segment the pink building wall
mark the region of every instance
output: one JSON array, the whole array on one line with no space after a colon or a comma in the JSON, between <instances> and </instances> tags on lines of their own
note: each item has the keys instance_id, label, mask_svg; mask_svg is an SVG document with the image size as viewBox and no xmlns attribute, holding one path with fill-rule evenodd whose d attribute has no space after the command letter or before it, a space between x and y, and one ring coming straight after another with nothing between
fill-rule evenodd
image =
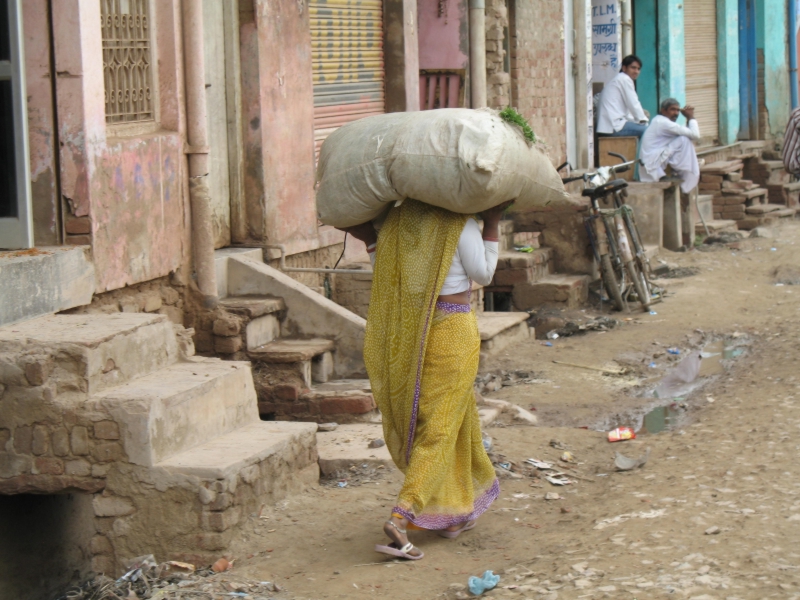
<instances>
[{"instance_id":1,"label":"pink building wall","mask_svg":"<svg viewBox=\"0 0 800 600\"><path fill-rule=\"evenodd\" d=\"M419 64L419 69L466 69L468 64L469 47L468 10L466 0L448 0L444 2L445 12L444 16L439 16L440 0L418 0Z\"/></svg>"},{"instance_id":2,"label":"pink building wall","mask_svg":"<svg viewBox=\"0 0 800 600\"><path fill-rule=\"evenodd\" d=\"M158 62L157 74L160 89L159 126L145 133L127 134L106 126L99 1L93 0L62 0L52 3L53 48L56 64L51 66L50 29L47 0L25 0L24 8L33 202L38 245L58 243L60 224L58 220L58 183L64 202L65 243L91 244L97 277L96 291L101 292L167 275L187 260L189 244L188 215L185 188L185 158L183 154L181 70L179 0L160 0L156 5ZM55 71L55 93L59 131L55 131L51 69ZM56 175L56 145L61 168Z\"/></svg>"}]
</instances>

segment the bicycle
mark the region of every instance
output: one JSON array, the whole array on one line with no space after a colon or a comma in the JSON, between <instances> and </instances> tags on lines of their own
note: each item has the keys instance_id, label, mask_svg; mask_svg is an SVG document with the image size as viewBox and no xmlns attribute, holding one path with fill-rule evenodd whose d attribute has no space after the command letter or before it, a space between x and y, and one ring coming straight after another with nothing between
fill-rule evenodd
<instances>
[{"instance_id":1,"label":"bicycle","mask_svg":"<svg viewBox=\"0 0 800 600\"><path fill-rule=\"evenodd\" d=\"M627 308L627 300L633 291L644 310L649 310L650 304L661 299L661 292L651 284L651 267L634 218L633 209L624 202L622 192L628 185L624 179L611 179L615 174L628 170L634 161L627 162L623 155L613 154L622 160L622 164L601 168L596 172L563 179L564 183L580 180L584 182L583 196L590 198L591 214L584 219L594 255L599 265L603 286L616 309L622 311ZM606 204L610 195L613 200L613 209L601 209L598 202L602 199ZM557 169L563 169L567 163Z\"/></svg>"}]
</instances>

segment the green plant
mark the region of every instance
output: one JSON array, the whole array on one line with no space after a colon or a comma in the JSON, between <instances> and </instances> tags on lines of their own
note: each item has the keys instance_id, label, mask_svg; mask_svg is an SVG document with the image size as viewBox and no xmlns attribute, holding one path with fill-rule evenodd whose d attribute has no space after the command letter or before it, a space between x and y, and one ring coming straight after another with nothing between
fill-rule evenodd
<instances>
[{"instance_id":1,"label":"green plant","mask_svg":"<svg viewBox=\"0 0 800 600\"><path fill-rule=\"evenodd\" d=\"M537 140L535 134L525 118L512 107L507 107L498 114L502 119L508 123L516 125L520 127L526 140L531 144L536 143Z\"/></svg>"}]
</instances>

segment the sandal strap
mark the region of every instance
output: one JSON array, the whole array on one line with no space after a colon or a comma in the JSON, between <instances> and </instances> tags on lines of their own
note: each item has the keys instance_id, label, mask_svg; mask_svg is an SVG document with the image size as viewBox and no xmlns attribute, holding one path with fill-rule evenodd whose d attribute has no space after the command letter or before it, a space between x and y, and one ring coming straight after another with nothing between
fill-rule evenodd
<instances>
[{"instance_id":1,"label":"sandal strap","mask_svg":"<svg viewBox=\"0 0 800 600\"><path fill-rule=\"evenodd\" d=\"M404 535L408 534L406 530L401 528L392 521L391 520L387 520L386 524L387 523L400 533L400 534Z\"/></svg>"},{"instance_id":2,"label":"sandal strap","mask_svg":"<svg viewBox=\"0 0 800 600\"><path fill-rule=\"evenodd\" d=\"M400 552L401 552L405 554L409 554L411 550L412 550L416 547L410 542L401 548L400 547Z\"/></svg>"}]
</instances>

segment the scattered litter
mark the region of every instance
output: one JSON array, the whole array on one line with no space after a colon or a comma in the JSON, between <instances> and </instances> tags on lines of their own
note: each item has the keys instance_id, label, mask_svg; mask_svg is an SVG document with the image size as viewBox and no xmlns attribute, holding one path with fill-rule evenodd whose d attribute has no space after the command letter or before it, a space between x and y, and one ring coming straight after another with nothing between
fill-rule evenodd
<instances>
[{"instance_id":1,"label":"scattered litter","mask_svg":"<svg viewBox=\"0 0 800 600\"><path fill-rule=\"evenodd\" d=\"M500 463L497 465L506 470L510 470L511 468L511 463L507 462L503 463Z\"/></svg>"},{"instance_id":2,"label":"scattered litter","mask_svg":"<svg viewBox=\"0 0 800 600\"><path fill-rule=\"evenodd\" d=\"M553 346L552 342L548 342L543 342L542 345L544 346L551 347Z\"/></svg>"},{"instance_id":3,"label":"scattered litter","mask_svg":"<svg viewBox=\"0 0 800 600\"><path fill-rule=\"evenodd\" d=\"M649 314L652 316L656 316L658 313L655 311L649 311Z\"/></svg>"},{"instance_id":4,"label":"scattered litter","mask_svg":"<svg viewBox=\"0 0 800 600\"><path fill-rule=\"evenodd\" d=\"M564 443L556 439L552 439L548 442L550 446L556 449L562 450L566 450L568 449Z\"/></svg>"},{"instance_id":5,"label":"scattered litter","mask_svg":"<svg viewBox=\"0 0 800 600\"><path fill-rule=\"evenodd\" d=\"M374 439L369 442L369 443L368 447L373 449L382 447L386 445L384 440L382 439Z\"/></svg>"},{"instance_id":6,"label":"scattered litter","mask_svg":"<svg viewBox=\"0 0 800 600\"><path fill-rule=\"evenodd\" d=\"M524 384L540 383L542 381L537 379L534 371L520 370L507 371L505 370L496 370L491 372L485 373L477 376L474 385L475 389L481 394L489 394L506 387Z\"/></svg>"},{"instance_id":7,"label":"scattered litter","mask_svg":"<svg viewBox=\"0 0 800 600\"><path fill-rule=\"evenodd\" d=\"M534 250L533 246L527 245L525 246L514 246L515 251L520 252L528 253L532 253Z\"/></svg>"},{"instance_id":8,"label":"scattered litter","mask_svg":"<svg viewBox=\"0 0 800 600\"><path fill-rule=\"evenodd\" d=\"M541 470L548 470L553 468L553 464L533 458L528 458L525 462Z\"/></svg>"},{"instance_id":9,"label":"scattered litter","mask_svg":"<svg viewBox=\"0 0 800 600\"><path fill-rule=\"evenodd\" d=\"M563 473L556 472L556 473L549 474L545 475L545 479L553 485L560 486L570 485L574 482L571 480Z\"/></svg>"},{"instance_id":10,"label":"scattered litter","mask_svg":"<svg viewBox=\"0 0 800 600\"><path fill-rule=\"evenodd\" d=\"M227 571L233 567L233 563L225 558L224 557L217 560L212 566L212 570L216 573Z\"/></svg>"},{"instance_id":11,"label":"scattered litter","mask_svg":"<svg viewBox=\"0 0 800 600\"><path fill-rule=\"evenodd\" d=\"M720 533L721 529L717 526L712 526L705 530L704 534L707 535L715 535Z\"/></svg>"},{"instance_id":12,"label":"scattered litter","mask_svg":"<svg viewBox=\"0 0 800 600\"><path fill-rule=\"evenodd\" d=\"M666 509L659 509L651 511L646 511L635 513L626 513L612 518L601 520L592 528L596 530L601 530L613 525L616 525L631 519L636 518L651 519L661 517L666 513Z\"/></svg>"},{"instance_id":13,"label":"scattered litter","mask_svg":"<svg viewBox=\"0 0 800 600\"><path fill-rule=\"evenodd\" d=\"M468 580L468 587L470 592L474 595L480 595L487 591L496 587L500 580L500 575L494 575L490 569L484 572L482 577L471 576Z\"/></svg>"},{"instance_id":14,"label":"scattered litter","mask_svg":"<svg viewBox=\"0 0 800 600\"><path fill-rule=\"evenodd\" d=\"M608 432L608 442L616 442L629 440L637 438L633 429L629 427L620 427Z\"/></svg>"},{"instance_id":15,"label":"scattered litter","mask_svg":"<svg viewBox=\"0 0 800 600\"><path fill-rule=\"evenodd\" d=\"M547 492L544 497L545 500L560 500L564 498L557 493L555 492Z\"/></svg>"},{"instance_id":16,"label":"scattered litter","mask_svg":"<svg viewBox=\"0 0 800 600\"><path fill-rule=\"evenodd\" d=\"M674 398L684 394L687 385L693 383L699 374L700 370L703 353L695 351L685 356L683 360L663 378L653 392L655 397L665 399Z\"/></svg>"},{"instance_id":17,"label":"scattered litter","mask_svg":"<svg viewBox=\"0 0 800 600\"><path fill-rule=\"evenodd\" d=\"M650 368L656 368L657 366L658 365L654 362L651 362L649 365Z\"/></svg>"},{"instance_id":18,"label":"scattered litter","mask_svg":"<svg viewBox=\"0 0 800 600\"><path fill-rule=\"evenodd\" d=\"M176 600L190 598L197 600L216 600L226 597L264 599L271 597L273 593L282 591L282 587L274 583L266 581L252 581L236 575L229 571L217 573L209 566L201 567L178 561L170 561L158 564L150 554L129 561L126 566L126 573L116 581L104 575L95 576L79 585L68 588L57 600L135 600L139 599L160 600ZM225 559L229 566L233 562Z\"/></svg>"},{"instance_id":19,"label":"scattered litter","mask_svg":"<svg viewBox=\"0 0 800 600\"><path fill-rule=\"evenodd\" d=\"M773 277L777 285L781 284L786 285L800 285L800 266L796 265L781 265L776 268L773 273Z\"/></svg>"},{"instance_id":20,"label":"scattered litter","mask_svg":"<svg viewBox=\"0 0 800 600\"><path fill-rule=\"evenodd\" d=\"M337 485L338 485L339 488L343 488L347 487L348 484L347 481L339 481Z\"/></svg>"},{"instance_id":21,"label":"scattered litter","mask_svg":"<svg viewBox=\"0 0 800 600\"><path fill-rule=\"evenodd\" d=\"M559 338L559 334L554 331L551 331L546 334L547 339L554 340Z\"/></svg>"},{"instance_id":22,"label":"scattered litter","mask_svg":"<svg viewBox=\"0 0 800 600\"><path fill-rule=\"evenodd\" d=\"M492 449L493 443L492 437L485 433L482 433L482 441L484 449L488 452Z\"/></svg>"},{"instance_id":23,"label":"scattered litter","mask_svg":"<svg viewBox=\"0 0 800 600\"><path fill-rule=\"evenodd\" d=\"M773 247L770 250L773 252L777 251L777 248Z\"/></svg>"},{"instance_id":24,"label":"scattered litter","mask_svg":"<svg viewBox=\"0 0 800 600\"><path fill-rule=\"evenodd\" d=\"M332 422L330 423L326 423L318 424L317 429L318 432L331 432L336 430L338 426L338 423Z\"/></svg>"},{"instance_id":25,"label":"scattered litter","mask_svg":"<svg viewBox=\"0 0 800 600\"><path fill-rule=\"evenodd\" d=\"M560 459L561 461L574 464L577 463L577 459L575 457L571 452L567 451L561 455Z\"/></svg>"},{"instance_id":26,"label":"scattered litter","mask_svg":"<svg viewBox=\"0 0 800 600\"><path fill-rule=\"evenodd\" d=\"M680 350L676 348L669 348L668 350L667 348L667 353L671 355L678 355L680 354Z\"/></svg>"},{"instance_id":27,"label":"scattered litter","mask_svg":"<svg viewBox=\"0 0 800 600\"><path fill-rule=\"evenodd\" d=\"M643 455L637 458L630 458L618 452L616 453L615 464L618 471L627 471L642 467L647 463L651 449L648 447Z\"/></svg>"}]
</instances>

